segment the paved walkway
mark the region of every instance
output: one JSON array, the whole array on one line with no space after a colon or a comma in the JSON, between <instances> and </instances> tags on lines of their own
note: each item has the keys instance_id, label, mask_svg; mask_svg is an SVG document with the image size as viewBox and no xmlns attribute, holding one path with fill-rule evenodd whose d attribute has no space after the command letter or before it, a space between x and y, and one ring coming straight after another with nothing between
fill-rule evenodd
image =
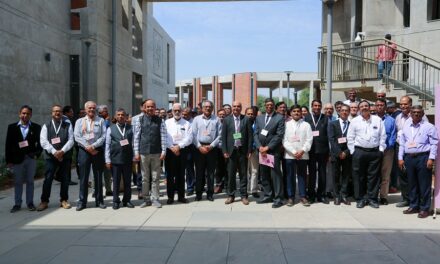
<instances>
[{"instance_id":1,"label":"paved walkway","mask_svg":"<svg viewBox=\"0 0 440 264\"><path fill-rule=\"evenodd\" d=\"M162 209L137 207L133 209L123 208L116 211L109 207L104 210L91 207L77 213L74 208L68 210L60 209L58 202L59 184L55 184L52 193L52 202L49 209L43 212L30 212L23 210L14 214L9 213L12 203L12 190L0 192L0 263L154 263L273 263L440 263L440 219L418 219L415 215L407 216L392 204L376 209L369 208L357 209L353 206L313 204L309 209L299 205L272 209L270 204L256 205L254 199L248 207L238 202L225 206L223 195L217 196L214 202L205 201L195 202L193 196L189 204L164 205ZM41 193L41 181L36 183L35 202L37 206ZM74 186L69 191L72 202L78 197L78 187ZM393 204L399 200L398 196L392 196L390 200ZM110 205L109 196L105 202ZM94 202L90 200L89 206L93 206ZM140 201L135 200L135 205L139 205Z\"/></svg>"}]
</instances>

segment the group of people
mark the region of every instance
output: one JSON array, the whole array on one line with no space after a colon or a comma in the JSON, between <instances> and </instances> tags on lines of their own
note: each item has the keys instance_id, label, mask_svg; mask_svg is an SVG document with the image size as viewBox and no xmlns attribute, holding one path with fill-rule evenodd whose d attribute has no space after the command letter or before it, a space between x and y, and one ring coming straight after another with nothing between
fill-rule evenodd
<instances>
[{"instance_id":1,"label":"group of people","mask_svg":"<svg viewBox=\"0 0 440 264\"><path fill-rule=\"evenodd\" d=\"M426 120L422 106L412 106L411 97L403 96L400 100L400 108L387 112L387 106L393 107L393 103L385 99L385 93L378 93L376 101L359 100L353 89L345 102L325 103L323 114L321 100L312 100L311 113L306 106L293 105L289 109L286 103L267 98L264 103L264 112L253 106L243 110L241 102L235 101L230 105L226 104L214 114L214 104L208 100L201 102L196 109L184 108L176 102L169 111L157 111L155 101L147 98L140 106L141 113L131 118L123 108L118 108L112 121L108 118L108 110L101 107L98 116L96 103L92 101L85 102L84 115L74 122L64 115L62 106L53 105L51 119L41 126L31 121L32 109L28 105L20 108L18 123L9 124L6 141L6 161L15 174L15 203L10 212L21 210L23 182L26 182L26 203L29 210L45 210L48 206L53 179L57 174L60 180L60 206L66 209L71 208L68 197L73 149L76 145L79 180L79 197L76 210L81 211L87 207L89 174L93 173L95 206L105 209L104 195L113 195L112 208L116 210L122 205L119 195L121 181L123 185L122 207L133 208L131 182L137 185L141 208L149 206L162 207L160 199L160 179L163 166L166 177L167 204L173 204L177 192L177 202L188 203L187 196L195 195L196 202L202 200L205 191L207 200L214 201L214 195L224 190L226 197L225 204L233 203L237 195L245 206L249 204L249 194L258 199L257 204L270 203L274 209L284 205L293 206L296 202L296 190L298 190L299 203L306 207L318 201L327 205L332 197L335 205L350 205L349 196L353 197L359 209L368 205L374 208L388 204L388 194L392 172L399 176L402 199L396 206L407 207L403 214L417 213L420 218L428 217L431 203L432 168L436 157L438 138L436 128ZM37 208L33 205L33 180L37 158L43 151L46 167L41 202ZM106 189L103 193L103 179Z\"/></svg>"}]
</instances>

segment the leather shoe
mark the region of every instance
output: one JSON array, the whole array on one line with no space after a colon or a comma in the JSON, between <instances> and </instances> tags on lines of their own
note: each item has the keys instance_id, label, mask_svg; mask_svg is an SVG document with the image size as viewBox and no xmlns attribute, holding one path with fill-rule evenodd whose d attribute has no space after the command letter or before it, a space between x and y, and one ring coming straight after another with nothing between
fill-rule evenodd
<instances>
[{"instance_id":1,"label":"leather shoe","mask_svg":"<svg viewBox=\"0 0 440 264\"><path fill-rule=\"evenodd\" d=\"M247 197L243 197L241 200L241 202L245 205L249 205L249 201Z\"/></svg>"},{"instance_id":2,"label":"leather shoe","mask_svg":"<svg viewBox=\"0 0 440 264\"><path fill-rule=\"evenodd\" d=\"M283 206L283 203L280 202L276 202L272 204L272 208L281 208L279 207Z\"/></svg>"},{"instance_id":3,"label":"leather shoe","mask_svg":"<svg viewBox=\"0 0 440 264\"><path fill-rule=\"evenodd\" d=\"M308 207L310 206L310 202L305 198L301 198L300 201L300 202L303 206Z\"/></svg>"},{"instance_id":4,"label":"leather shoe","mask_svg":"<svg viewBox=\"0 0 440 264\"><path fill-rule=\"evenodd\" d=\"M194 191L189 191L186 193L188 197L189 196L190 196L194 194Z\"/></svg>"},{"instance_id":5,"label":"leather shoe","mask_svg":"<svg viewBox=\"0 0 440 264\"><path fill-rule=\"evenodd\" d=\"M234 202L235 197L231 196L230 196L225 200L225 204L227 205L230 204Z\"/></svg>"},{"instance_id":6,"label":"leather shoe","mask_svg":"<svg viewBox=\"0 0 440 264\"><path fill-rule=\"evenodd\" d=\"M97 204L97 208L98 207L102 209L106 209L106 205L104 203L101 203Z\"/></svg>"},{"instance_id":7,"label":"leather shoe","mask_svg":"<svg viewBox=\"0 0 440 264\"><path fill-rule=\"evenodd\" d=\"M254 192L253 194L252 192L252 197L256 198L260 198L260 196L258 192Z\"/></svg>"},{"instance_id":8,"label":"leather shoe","mask_svg":"<svg viewBox=\"0 0 440 264\"><path fill-rule=\"evenodd\" d=\"M143 196L141 192L138 192L138 200L143 200Z\"/></svg>"},{"instance_id":9,"label":"leather shoe","mask_svg":"<svg viewBox=\"0 0 440 264\"><path fill-rule=\"evenodd\" d=\"M174 203L174 199L168 198L166 203L169 205Z\"/></svg>"},{"instance_id":10,"label":"leather shoe","mask_svg":"<svg viewBox=\"0 0 440 264\"><path fill-rule=\"evenodd\" d=\"M379 207L379 203L375 201L371 200L369 202L369 206L373 208L378 209Z\"/></svg>"},{"instance_id":11,"label":"leather shoe","mask_svg":"<svg viewBox=\"0 0 440 264\"><path fill-rule=\"evenodd\" d=\"M114 210L118 210L120 207L119 203L113 203L112 209L113 208Z\"/></svg>"},{"instance_id":12,"label":"leather shoe","mask_svg":"<svg viewBox=\"0 0 440 264\"><path fill-rule=\"evenodd\" d=\"M291 207L294 206L294 199L293 198L289 198L287 202L287 206Z\"/></svg>"},{"instance_id":13,"label":"leather shoe","mask_svg":"<svg viewBox=\"0 0 440 264\"><path fill-rule=\"evenodd\" d=\"M346 205L351 205L351 202L345 197L344 196L341 200L341 202L345 204Z\"/></svg>"},{"instance_id":14,"label":"leather shoe","mask_svg":"<svg viewBox=\"0 0 440 264\"><path fill-rule=\"evenodd\" d=\"M200 196L196 196L195 201L201 201L202 199L202 197Z\"/></svg>"},{"instance_id":15,"label":"leather shoe","mask_svg":"<svg viewBox=\"0 0 440 264\"><path fill-rule=\"evenodd\" d=\"M132 208L136 207L130 202L126 202L128 203L123 203L123 207Z\"/></svg>"},{"instance_id":16,"label":"leather shoe","mask_svg":"<svg viewBox=\"0 0 440 264\"><path fill-rule=\"evenodd\" d=\"M270 198L264 198L262 199L257 201L256 203L259 204L271 203L274 201Z\"/></svg>"},{"instance_id":17,"label":"leather shoe","mask_svg":"<svg viewBox=\"0 0 440 264\"><path fill-rule=\"evenodd\" d=\"M213 196L208 196L207 199L208 200L212 202L214 201L214 200Z\"/></svg>"},{"instance_id":18,"label":"leather shoe","mask_svg":"<svg viewBox=\"0 0 440 264\"><path fill-rule=\"evenodd\" d=\"M83 205L78 205L77 204L76 211L81 211L87 207Z\"/></svg>"},{"instance_id":19,"label":"leather shoe","mask_svg":"<svg viewBox=\"0 0 440 264\"><path fill-rule=\"evenodd\" d=\"M37 208L37 211L43 211L47 209L48 207L48 203L46 202L41 202Z\"/></svg>"},{"instance_id":20,"label":"leather shoe","mask_svg":"<svg viewBox=\"0 0 440 264\"><path fill-rule=\"evenodd\" d=\"M22 208L20 206L16 205L14 205L12 209L11 208L10 213L14 213L17 212Z\"/></svg>"},{"instance_id":21,"label":"leather shoe","mask_svg":"<svg viewBox=\"0 0 440 264\"><path fill-rule=\"evenodd\" d=\"M336 197L334 201L334 205L340 205L341 203L341 199L337 197Z\"/></svg>"},{"instance_id":22,"label":"leather shoe","mask_svg":"<svg viewBox=\"0 0 440 264\"><path fill-rule=\"evenodd\" d=\"M395 206L400 208L401 207L405 207L409 206L409 202L405 200L400 202L399 202L396 204L397 205Z\"/></svg>"},{"instance_id":23,"label":"leather shoe","mask_svg":"<svg viewBox=\"0 0 440 264\"><path fill-rule=\"evenodd\" d=\"M380 198L380 204L383 205L388 205L388 200L385 198Z\"/></svg>"},{"instance_id":24,"label":"leather shoe","mask_svg":"<svg viewBox=\"0 0 440 264\"><path fill-rule=\"evenodd\" d=\"M184 204L189 203L189 202L187 198L179 198L178 200L179 202Z\"/></svg>"},{"instance_id":25,"label":"leather shoe","mask_svg":"<svg viewBox=\"0 0 440 264\"><path fill-rule=\"evenodd\" d=\"M356 207L359 208L364 208L366 204L366 201L365 200L361 200L357 202Z\"/></svg>"},{"instance_id":26,"label":"leather shoe","mask_svg":"<svg viewBox=\"0 0 440 264\"><path fill-rule=\"evenodd\" d=\"M69 204L67 200L63 200L60 205L60 207L62 207L64 209L71 209L71 205Z\"/></svg>"},{"instance_id":27,"label":"leather shoe","mask_svg":"<svg viewBox=\"0 0 440 264\"><path fill-rule=\"evenodd\" d=\"M409 208L405 210L404 209L403 214L415 214L419 213L419 209L413 208Z\"/></svg>"},{"instance_id":28,"label":"leather shoe","mask_svg":"<svg viewBox=\"0 0 440 264\"><path fill-rule=\"evenodd\" d=\"M427 218L429 216L429 212L427 211L420 211L419 215L418 213L418 218Z\"/></svg>"},{"instance_id":29,"label":"leather shoe","mask_svg":"<svg viewBox=\"0 0 440 264\"><path fill-rule=\"evenodd\" d=\"M322 198L318 198L318 202L320 202L324 204L329 204L329 201L327 197L320 197Z\"/></svg>"},{"instance_id":30,"label":"leather shoe","mask_svg":"<svg viewBox=\"0 0 440 264\"><path fill-rule=\"evenodd\" d=\"M34 204L32 202L31 204L27 204L29 205L27 206L29 211L36 211L36 208Z\"/></svg>"}]
</instances>

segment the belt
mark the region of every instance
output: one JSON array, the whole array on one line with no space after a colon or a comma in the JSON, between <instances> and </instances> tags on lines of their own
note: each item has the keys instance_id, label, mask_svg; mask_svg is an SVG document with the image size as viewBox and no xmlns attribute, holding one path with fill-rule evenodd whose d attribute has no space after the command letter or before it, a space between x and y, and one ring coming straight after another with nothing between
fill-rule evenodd
<instances>
[{"instance_id":1,"label":"belt","mask_svg":"<svg viewBox=\"0 0 440 264\"><path fill-rule=\"evenodd\" d=\"M430 153L428 150L427 152L411 153L406 153L405 156L416 157L425 155L429 155Z\"/></svg>"},{"instance_id":2,"label":"belt","mask_svg":"<svg viewBox=\"0 0 440 264\"><path fill-rule=\"evenodd\" d=\"M202 145L211 145L211 143L208 143L198 142Z\"/></svg>"},{"instance_id":3,"label":"belt","mask_svg":"<svg viewBox=\"0 0 440 264\"><path fill-rule=\"evenodd\" d=\"M378 147L372 148L365 148L357 146L355 146L355 148L360 149L367 152L374 152L379 150L379 149Z\"/></svg>"}]
</instances>

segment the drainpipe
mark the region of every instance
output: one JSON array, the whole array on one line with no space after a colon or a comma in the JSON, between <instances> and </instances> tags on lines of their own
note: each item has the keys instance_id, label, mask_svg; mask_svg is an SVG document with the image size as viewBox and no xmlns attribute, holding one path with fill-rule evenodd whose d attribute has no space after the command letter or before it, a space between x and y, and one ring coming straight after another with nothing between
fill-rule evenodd
<instances>
[{"instance_id":1,"label":"drainpipe","mask_svg":"<svg viewBox=\"0 0 440 264\"><path fill-rule=\"evenodd\" d=\"M112 114L114 115L115 111L115 107L116 103L115 99L116 79L116 25L117 27L116 18L116 12L117 0L112 0L112 37L111 60L112 64L111 81L111 103Z\"/></svg>"}]
</instances>

